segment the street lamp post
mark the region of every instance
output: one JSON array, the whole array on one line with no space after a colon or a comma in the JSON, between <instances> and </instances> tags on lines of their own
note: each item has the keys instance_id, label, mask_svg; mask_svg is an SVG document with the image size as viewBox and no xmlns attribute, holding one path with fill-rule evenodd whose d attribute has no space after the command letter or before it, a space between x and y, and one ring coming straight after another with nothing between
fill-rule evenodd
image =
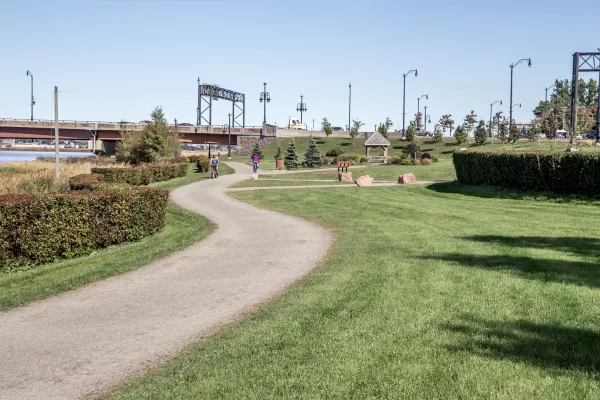
<instances>
[{"instance_id":1,"label":"street lamp post","mask_svg":"<svg viewBox=\"0 0 600 400\"><path fill-rule=\"evenodd\" d=\"M527 58L527 59L523 58L525 59L521 59L515 63L510 65L511 71L510 93L510 101L509 106L510 104L509 126L509 130L512 125L513 107L512 103L513 99L513 74L514 68L518 65L523 62L528 61L528 65L530 68L532 64L531 62L531 58Z\"/></svg>"},{"instance_id":2,"label":"street lamp post","mask_svg":"<svg viewBox=\"0 0 600 400\"><path fill-rule=\"evenodd\" d=\"M30 76L31 80L31 105L30 103L31 109L31 121L33 121L33 114L34 116L33 108L35 104L33 88L33 75L28 69L25 75Z\"/></svg>"},{"instance_id":3,"label":"street lamp post","mask_svg":"<svg viewBox=\"0 0 600 400\"><path fill-rule=\"evenodd\" d=\"M426 94L421 96L417 99L418 101L418 109L417 116L419 115L420 111L420 101L423 97L424 98L428 100L428 94ZM421 129L419 128L421 127L417 126L417 130Z\"/></svg>"},{"instance_id":4,"label":"street lamp post","mask_svg":"<svg viewBox=\"0 0 600 400\"><path fill-rule=\"evenodd\" d=\"M228 116L228 159L231 159L231 113L229 113Z\"/></svg>"},{"instance_id":5,"label":"street lamp post","mask_svg":"<svg viewBox=\"0 0 600 400\"><path fill-rule=\"evenodd\" d=\"M406 85L406 77L412 73L413 71L415 75L416 78L418 76L418 72L415 68L415 70L411 70L404 74L403 75L403 123L402 134L404 135L406 134L405 123L405 117L406 113L405 111L406 93L406 89L405 91Z\"/></svg>"},{"instance_id":6,"label":"street lamp post","mask_svg":"<svg viewBox=\"0 0 600 400\"><path fill-rule=\"evenodd\" d=\"M352 89L351 83L349 83L349 107L348 124L348 130L350 130L351 114L351 98L352 92L351 87Z\"/></svg>"},{"instance_id":7,"label":"street lamp post","mask_svg":"<svg viewBox=\"0 0 600 400\"><path fill-rule=\"evenodd\" d=\"M546 104L548 100L548 90L554 87L556 87L557 81L555 83L545 88L545 100Z\"/></svg>"},{"instance_id":8,"label":"street lamp post","mask_svg":"<svg viewBox=\"0 0 600 400\"><path fill-rule=\"evenodd\" d=\"M306 104L303 101L303 95L301 95L301 101L297 106L297 107L296 111L301 113L301 125L303 122L303 112L307 112Z\"/></svg>"},{"instance_id":9,"label":"street lamp post","mask_svg":"<svg viewBox=\"0 0 600 400\"><path fill-rule=\"evenodd\" d=\"M426 130L427 122L427 107L425 104L424 109L424 116L423 120L424 126L424 130L426 133L427 129Z\"/></svg>"},{"instance_id":10,"label":"street lamp post","mask_svg":"<svg viewBox=\"0 0 600 400\"><path fill-rule=\"evenodd\" d=\"M264 103L263 120L263 124L266 124L266 104L270 102L271 101L270 97L270 93L266 90L267 83L265 82L263 83L264 87L264 91L260 94L260 97L259 102Z\"/></svg>"},{"instance_id":11,"label":"street lamp post","mask_svg":"<svg viewBox=\"0 0 600 400\"><path fill-rule=\"evenodd\" d=\"M498 103L501 105L503 104L501 99L500 101L496 101L490 104L490 117L489 137L493 137L492 130L492 126L493 110L493 106Z\"/></svg>"}]
</instances>

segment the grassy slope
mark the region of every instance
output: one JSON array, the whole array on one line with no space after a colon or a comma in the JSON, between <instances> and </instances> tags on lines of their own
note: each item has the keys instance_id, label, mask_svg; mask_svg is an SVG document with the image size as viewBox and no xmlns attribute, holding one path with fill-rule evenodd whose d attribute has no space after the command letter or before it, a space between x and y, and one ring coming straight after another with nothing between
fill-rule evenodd
<instances>
[{"instance_id":1,"label":"grassy slope","mask_svg":"<svg viewBox=\"0 0 600 400\"><path fill-rule=\"evenodd\" d=\"M40 266L30 270L12 273L0 274L0 311L50 297L59 293L87 285L92 282L133 270L178 251L204 238L214 230L213 224L204 217L185 210L173 204L169 204L166 215L165 228L157 234L137 242L113 246L83 257L60 261ZM152 184L152 186L170 190L199 180L208 178L208 174L195 174L190 165L190 171L186 177L174 179L169 181ZM222 166L221 172L231 173L232 169L226 166Z\"/></svg>"},{"instance_id":2,"label":"grassy slope","mask_svg":"<svg viewBox=\"0 0 600 400\"><path fill-rule=\"evenodd\" d=\"M262 180L248 180L240 182L232 187L235 188L260 187L266 187L289 186L307 186L328 185L332 184L339 185L354 185L354 183L342 182L335 180L328 182L313 181L295 180L286 180L282 179L272 180ZM318 177L314 177L314 179Z\"/></svg>"},{"instance_id":3,"label":"grassy slope","mask_svg":"<svg viewBox=\"0 0 600 400\"><path fill-rule=\"evenodd\" d=\"M486 198L455 193L457 184L438 184L431 188L417 186L347 190L307 189L246 192L234 193L235 197L255 205L302 216L331 227L338 239L318 268L256 313L227 327L215 335L186 349L177 359L144 377L132 380L115 399L239 398L252 399L306 398L509 399L590 399L600 397L600 271L598 267L600 225L590 222L600 218L597 206ZM485 197L494 193L486 188Z\"/></svg>"}]
</instances>

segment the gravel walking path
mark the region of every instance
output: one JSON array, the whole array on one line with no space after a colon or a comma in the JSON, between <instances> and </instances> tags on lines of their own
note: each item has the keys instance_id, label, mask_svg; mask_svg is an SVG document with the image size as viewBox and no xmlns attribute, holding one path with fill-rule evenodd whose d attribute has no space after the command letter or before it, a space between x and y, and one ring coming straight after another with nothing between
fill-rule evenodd
<instances>
[{"instance_id":1,"label":"gravel walking path","mask_svg":"<svg viewBox=\"0 0 600 400\"><path fill-rule=\"evenodd\" d=\"M239 163L230 163L237 173L199 182L174 190L171 199L181 206L206 216L218 224L219 229L205 240L181 252L129 273L104 280L67 293L0 314L0 399L77 399L106 390L129 375L142 372L149 366L173 355L187 344L209 333L216 327L233 319L281 292L288 285L312 269L325 254L332 239L329 231L300 219L253 207L225 195L226 187L248 178L252 167Z\"/></svg>"}]
</instances>

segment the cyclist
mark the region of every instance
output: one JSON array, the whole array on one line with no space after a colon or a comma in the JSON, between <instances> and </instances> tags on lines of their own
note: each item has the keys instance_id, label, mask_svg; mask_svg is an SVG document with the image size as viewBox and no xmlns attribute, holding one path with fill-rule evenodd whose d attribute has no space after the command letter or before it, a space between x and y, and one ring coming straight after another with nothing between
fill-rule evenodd
<instances>
[{"instance_id":1,"label":"cyclist","mask_svg":"<svg viewBox=\"0 0 600 400\"><path fill-rule=\"evenodd\" d=\"M213 158L211 160L211 164L213 171L213 178L219 177L218 176L218 174L219 160L216 154L213 154Z\"/></svg>"},{"instance_id":2,"label":"cyclist","mask_svg":"<svg viewBox=\"0 0 600 400\"><path fill-rule=\"evenodd\" d=\"M254 154L252 158L253 168L253 172L256 173L258 169L259 162L260 160L258 155L256 154Z\"/></svg>"}]
</instances>

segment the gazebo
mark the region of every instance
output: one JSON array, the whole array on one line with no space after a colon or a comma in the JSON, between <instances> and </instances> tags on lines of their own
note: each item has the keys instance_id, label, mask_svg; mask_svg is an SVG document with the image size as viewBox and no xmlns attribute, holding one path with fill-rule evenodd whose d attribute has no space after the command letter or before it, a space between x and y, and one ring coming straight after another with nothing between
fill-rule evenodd
<instances>
[{"instance_id":1,"label":"gazebo","mask_svg":"<svg viewBox=\"0 0 600 400\"><path fill-rule=\"evenodd\" d=\"M370 158L369 162L383 162L387 161L388 156L387 154L388 148L391 144L380 132L376 132L370 136L365 142L366 156ZM384 152L384 156L369 156L369 150L373 147L379 147L383 148Z\"/></svg>"}]
</instances>

